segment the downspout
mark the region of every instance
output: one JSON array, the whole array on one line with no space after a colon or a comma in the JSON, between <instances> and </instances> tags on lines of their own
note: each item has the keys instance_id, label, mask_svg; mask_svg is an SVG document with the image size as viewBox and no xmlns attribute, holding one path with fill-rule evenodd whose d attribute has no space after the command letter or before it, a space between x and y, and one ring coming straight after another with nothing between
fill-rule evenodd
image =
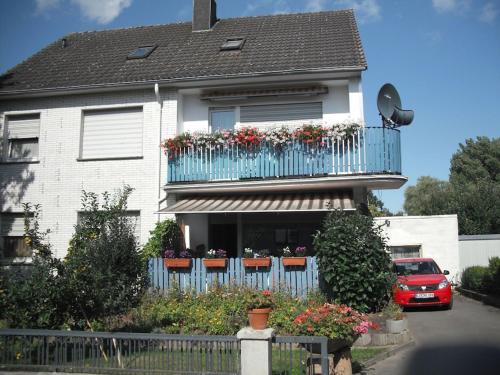
<instances>
[{"instance_id":1,"label":"downspout","mask_svg":"<svg viewBox=\"0 0 500 375\"><path fill-rule=\"evenodd\" d=\"M159 84L155 83L154 87L154 91L156 100L160 106L159 132L158 138L161 143L162 135L162 127L163 107L163 103L160 96ZM159 212L161 207L160 207L162 202L161 195L161 183L162 183L161 179L162 157L163 157L161 147L159 153L159 158L158 169L157 174L158 174L157 178L158 182L157 203L158 207L157 208L157 212ZM159 213L157 215L157 222L159 222L161 217Z\"/></svg>"}]
</instances>

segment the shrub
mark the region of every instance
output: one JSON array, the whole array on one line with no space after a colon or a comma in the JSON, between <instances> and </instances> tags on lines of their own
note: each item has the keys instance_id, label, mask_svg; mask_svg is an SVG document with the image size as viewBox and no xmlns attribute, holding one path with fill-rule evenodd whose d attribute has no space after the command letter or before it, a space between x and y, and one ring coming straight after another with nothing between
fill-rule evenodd
<instances>
[{"instance_id":1,"label":"shrub","mask_svg":"<svg viewBox=\"0 0 500 375\"><path fill-rule=\"evenodd\" d=\"M150 233L150 237L147 243L144 245L142 254L145 261L150 258L162 257L163 253L166 249L171 249L175 251L180 251L182 247L182 233L178 225L175 220L168 219L157 223L154 229Z\"/></svg>"},{"instance_id":2,"label":"shrub","mask_svg":"<svg viewBox=\"0 0 500 375\"><path fill-rule=\"evenodd\" d=\"M390 255L386 250L385 241L381 234L380 228L375 225L373 218L356 212L348 214L340 210L333 210L328 214L323 223L322 228L314 237L314 245L318 261L318 266L325 283L324 288L329 297L338 303L347 305L362 312L377 311L386 304L390 297L394 276L392 272Z\"/></svg>"},{"instance_id":3,"label":"shrub","mask_svg":"<svg viewBox=\"0 0 500 375\"><path fill-rule=\"evenodd\" d=\"M33 262L31 267L16 271L11 271L7 274L3 274L0 287L1 292L0 301L1 318L5 320L7 325L12 328L57 329L62 326L67 316L67 302L68 292L64 277L64 266L60 260L52 256L51 247L46 237L49 231L41 232L39 226L40 205L24 204L25 216L25 240L33 250ZM33 212L33 216L27 215Z\"/></svg>"},{"instance_id":4,"label":"shrub","mask_svg":"<svg viewBox=\"0 0 500 375\"><path fill-rule=\"evenodd\" d=\"M134 233L134 225L126 215L126 202L132 191L131 187L127 186L112 199L108 193L103 193L103 204L99 204L98 194L83 192L82 203L84 212L72 238L65 262L67 270L67 281L73 297L71 305L72 309L73 324L80 328L92 328L91 321L126 312L139 303L146 288L148 279L145 265L142 259Z\"/></svg>"},{"instance_id":5,"label":"shrub","mask_svg":"<svg viewBox=\"0 0 500 375\"><path fill-rule=\"evenodd\" d=\"M472 266L466 268L462 273L461 279L461 283L463 288L479 292L483 292L485 288L484 283L484 279L488 271L488 267L478 266Z\"/></svg>"},{"instance_id":6,"label":"shrub","mask_svg":"<svg viewBox=\"0 0 500 375\"><path fill-rule=\"evenodd\" d=\"M493 257L489 259L489 265L486 272L484 276L484 288L487 293L496 295L500 296L500 257Z\"/></svg>"}]
</instances>

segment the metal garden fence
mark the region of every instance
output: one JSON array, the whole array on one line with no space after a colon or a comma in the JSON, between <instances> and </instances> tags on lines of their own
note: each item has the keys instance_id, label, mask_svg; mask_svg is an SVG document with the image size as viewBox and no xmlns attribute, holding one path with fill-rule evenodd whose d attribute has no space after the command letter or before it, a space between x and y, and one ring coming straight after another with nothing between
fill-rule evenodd
<instances>
[{"instance_id":1,"label":"metal garden fence","mask_svg":"<svg viewBox=\"0 0 500 375\"><path fill-rule=\"evenodd\" d=\"M274 336L272 346L272 365L273 375L279 375L300 374L313 375L318 374L320 370L322 375L327 375L329 372L328 339L325 337L301 336Z\"/></svg>"},{"instance_id":2,"label":"metal garden fence","mask_svg":"<svg viewBox=\"0 0 500 375\"><path fill-rule=\"evenodd\" d=\"M57 371L87 373L118 373L200 374L238 374L240 370L240 344L235 336L192 336L157 334L127 333L81 332L69 331L2 329L0 333L0 370Z\"/></svg>"}]
</instances>

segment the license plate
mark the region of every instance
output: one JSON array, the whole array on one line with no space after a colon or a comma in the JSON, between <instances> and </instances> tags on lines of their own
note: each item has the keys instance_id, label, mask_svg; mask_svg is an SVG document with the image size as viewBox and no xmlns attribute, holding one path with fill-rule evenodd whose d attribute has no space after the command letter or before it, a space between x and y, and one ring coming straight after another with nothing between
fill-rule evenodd
<instances>
[{"instance_id":1,"label":"license plate","mask_svg":"<svg viewBox=\"0 0 500 375\"><path fill-rule=\"evenodd\" d=\"M415 298L427 299L428 298L434 298L434 293L417 293L415 296Z\"/></svg>"}]
</instances>

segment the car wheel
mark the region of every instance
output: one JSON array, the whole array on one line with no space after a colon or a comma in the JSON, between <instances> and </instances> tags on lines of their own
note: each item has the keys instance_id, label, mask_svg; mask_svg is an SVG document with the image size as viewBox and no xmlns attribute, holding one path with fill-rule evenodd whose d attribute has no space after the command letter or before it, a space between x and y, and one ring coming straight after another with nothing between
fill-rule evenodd
<instances>
[{"instance_id":1,"label":"car wheel","mask_svg":"<svg viewBox=\"0 0 500 375\"><path fill-rule=\"evenodd\" d=\"M453 306L453 298L448 305L447 303L445 306L445 310L451 310Z\"/></svg>"}]
</instances>

